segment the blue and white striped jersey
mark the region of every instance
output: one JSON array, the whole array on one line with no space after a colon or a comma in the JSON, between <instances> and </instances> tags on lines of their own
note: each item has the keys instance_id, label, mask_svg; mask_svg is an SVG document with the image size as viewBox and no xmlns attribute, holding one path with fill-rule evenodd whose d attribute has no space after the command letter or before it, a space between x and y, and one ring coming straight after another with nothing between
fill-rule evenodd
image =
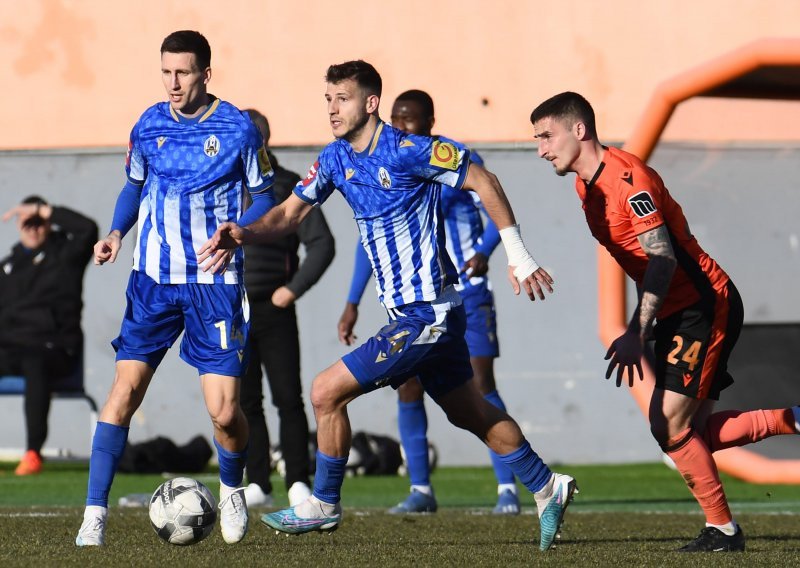
<instances>
[{"instance_id":1,"label":"blue and white striped jersey","mask_svg":"<svg viewBox=\"0 0 800 568\"><path fill-rule=\"evenodd\" d=\"M477 193L455 189L449 186L442 186L442 207L445 229L447 250L457 269L461 268L465 262L480 252L488 258L500 240L499 234L492 221L488 217L485 228L482 216L484 209ZM486 286L491 289L488 276L470 277L462 271L459 275L459 282L456 287L459 291L476 286ZM484 161L473 149L470 156L470 161L482 166Z\"/></svg>"},{"instance_id":2,"label":"blue and white striped jersey","mask_svg":"<svg viewBox=\"0 0 800 568\"><path fill-rule=\"evenodd\" d=\"M198 117L188 119L176 113L167 102L158 103L145 111L132 130L126 162L126 171L129 182L142 187L138 216L138 230L133 269L144 272L160 284L207 283L240 284L243 279L243 252L238 248L227 270L222 274L205 273L198 267L196 252L214 233L219 224L226 221L237 221L243 212L245 185L252 194L267 191L272 187L274 174L259 132L248 117L231 104L214 98L207 111Z\"/></svg>"},{"instance_id":3,"label":"blue and white striped jersey","mask_svg":"<svg viewBox=\"0 0 800 568\"><path fill-rule=\"evenodd\" d=\"M297 185L294 191L302 199L311 204L321 204L338 188L352 209L360 232L361 242L369 257L380 301L388 309L419 301L434 301L446 286L457 283L457 272L445 249L444 227L441 221L441 184L461 188L468 170L469 149L451 140L411 135L380 121L370 145L358 154L346 140L336 140L325 147L306 178Z\"/></svg>"}]
</instances>

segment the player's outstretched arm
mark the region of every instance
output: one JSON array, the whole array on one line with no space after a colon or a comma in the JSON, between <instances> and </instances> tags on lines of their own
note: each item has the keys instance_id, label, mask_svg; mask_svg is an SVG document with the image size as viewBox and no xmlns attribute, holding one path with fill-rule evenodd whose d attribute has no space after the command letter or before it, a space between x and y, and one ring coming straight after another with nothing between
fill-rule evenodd
<instances>
[{"instance_id":1,"label":"player's outstretched arm","mask_svg":"<svg viewBox=\"0 0 800 568\"><path fill-rule=\"evenodd\" d=\"M114 263L121 247L122 236L118 230L112 230L105 238L98 241L94 246L94 265L102 265L108 262Z\"/></svg>"},{"instance_id":2,"label":"player's outstretched arm","mask_svg":"<svg viewBox=\"0 0 800 568\"><path fill-rule=\"evenodd\" d=\"M522 289L533 302L538 295L540 300L545 300L544 289L552 294L554 281L547 271L539 266L525 247L513 212L501 185L496 176L478 164L471 163L462 189L474 190L478 195L488 215L498 228L505 249L508 256L509 277L514 293L518 295Z\"/></svg>"},{"instance_id":3,"label":"player's outstretched arm","mask_svg":"<svg viewBox=\"0 0 800 568\"><path fill-rule=\"evenodd\" d=\"M642 282L642 291L639 303L625 333L612 343L605 357L610 362L605 376L609 379L613 371L617 367L616 385L620 387L626 370L629 386L633 386L635 369L638 373L639 379L643 378L641 363L644 343L650 333L657 314L667 295L677 262L666 226L662 225L639 235L638 239L649 260Z\"/></svg>"},{"instance_id":4,"label":"player's outstretched arm","mask_svg":"<svg viewBox=\"0 0 800 568\"><path fill-rule=\"evenodd\" d=\"M294 231L310 210L312 206L299 198L292 193L286 200L252 223L244 227L232 222L227 222L220 224L212 237L198 249L198 263L202 266L204 271L214 273L223 271L226 266L227 251L246 244L252 244L271 241Z\"/></svg>"}]
</instances>

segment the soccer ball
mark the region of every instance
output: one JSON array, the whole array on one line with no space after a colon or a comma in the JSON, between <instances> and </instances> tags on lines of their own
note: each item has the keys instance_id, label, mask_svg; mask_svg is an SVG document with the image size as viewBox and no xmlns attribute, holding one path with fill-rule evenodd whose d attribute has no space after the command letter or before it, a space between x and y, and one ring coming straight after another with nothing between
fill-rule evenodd
<instances>
[{"instance_id":1,"label":"soccer ball","mask_svg":"<svg viewBox=\"0 0 800 568\"><path fill-rule=\"evenodd\" d=\"M190 545L201 541L211 533L214 527L217 515L215 498L206 486L194 479L185 477L178 477L165 482L158 487L151 497L149 507L149 517L156 534L168 543L178 545Z\"/></svg>"}]
</instances>

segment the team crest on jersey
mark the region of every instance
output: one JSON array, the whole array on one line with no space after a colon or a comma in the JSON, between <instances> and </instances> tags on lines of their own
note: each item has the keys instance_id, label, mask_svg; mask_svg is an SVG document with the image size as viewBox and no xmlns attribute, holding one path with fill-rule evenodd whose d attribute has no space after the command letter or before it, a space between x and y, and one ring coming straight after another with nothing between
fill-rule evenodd
<instances>
[{"instance_id":1,"label":"team crest on jersey","mask_svg":"<svg viewBox=\"0 0 800 568\"><path fill-rule=\"evenodd\" d=\"M455 171L458 167L459 159L459 154L457 148L452 144L447 142L435 141L433 145L429 162L431 165Z\"/></svg>"},{"instance_id":2,"label":"team crest on jersey","mask_svg":"<svg viewBox=\"0 0 800 568\"><path fill-rule=\"evenodd\" d=\"M391 186L391 179L388 172L384 167L380 167L378 173L378 177L381 184L385 189L389 189Z\"/></svg>"},{"instance_id":3,"label":"team crest on jersey","mask_svg":"<svg viewBox=\"0 0 800 568\"><path fill-rule=\"evenodd\" d=\"M655 204L649 192L645 191L642 191L628 198L628 203L630 204L631 208L638 218L643 218L649 216L657 211Z\"/></svg>"},{"instance_id":4,"label":"team crest on jersey","mask_svg":"<svg viewBox=\"0 0 800 568\"><path fill-rule=\"evenodd\" d=\"M266 177L270 175L273 171L266 147L262 145L258 152L258 159L259 169L262 177Z\"/></svg>"},{"instance_id":5,"label":"team crest on jersey","mask_svg":"<svg viewBox=\"0 0 800 568\"><path fill-rule=\"evenodd\" d=\"M204 143L204 153L209 157L215 157L219 153L220 149L220 143L217 137L213 134L207 138Z\"/></svg>"}]
</instances>

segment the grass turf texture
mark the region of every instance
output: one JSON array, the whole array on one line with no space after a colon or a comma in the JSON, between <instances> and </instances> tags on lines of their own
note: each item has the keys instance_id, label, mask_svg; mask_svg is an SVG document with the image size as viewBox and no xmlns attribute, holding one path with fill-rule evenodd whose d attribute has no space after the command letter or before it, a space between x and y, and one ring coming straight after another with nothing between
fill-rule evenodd
<instances>
[{"instance_id":1,"label":"grass turf texture","mask_svg":"<svg viewBox=\"0 0 800 568\"><path fill-rule=\"evenodd\" d=\"M723 479L735 516L744 527L748 550L743 554L713 555L682 555L671 551L696 536L704 521L678 474L659 464L612 466L563 466L556 469L575 475L582 490L569 510L560 545L546 554L538 551L538 526L531 497L525 496L523 516L507 518L487 514L494 502L495 484L490 468L439 468L433 478L441 511L433 515L397 517L384 514L385 509L406 497L407 479L396 477L347 478L344 487L345 520L341 529L332 535L315 534L292 537L277 535L258 521L261 510L252 510L250 531L242 543L232 546L224 544L218 529L206 540L191 547L177 547L161 542L150 527L145 509L126 509L113 506L126 493L151 493L163 480L162 476L117 475L112 493L107 546L101 549L78 549L73 542L80 522L87 477L85 465L47 463L43 475L20 478L13 475L14 464L0 464L0 566L266 566L432 566L516 566L526 564L562 566L634 565L639 566L787 566L800 561L800 486L751 485L728 478ZM217 493L218 487L215 471L195 476ZM287 500L281 479L273 478L277 503L282 507Z\"/></svg>"}]
</instances>

